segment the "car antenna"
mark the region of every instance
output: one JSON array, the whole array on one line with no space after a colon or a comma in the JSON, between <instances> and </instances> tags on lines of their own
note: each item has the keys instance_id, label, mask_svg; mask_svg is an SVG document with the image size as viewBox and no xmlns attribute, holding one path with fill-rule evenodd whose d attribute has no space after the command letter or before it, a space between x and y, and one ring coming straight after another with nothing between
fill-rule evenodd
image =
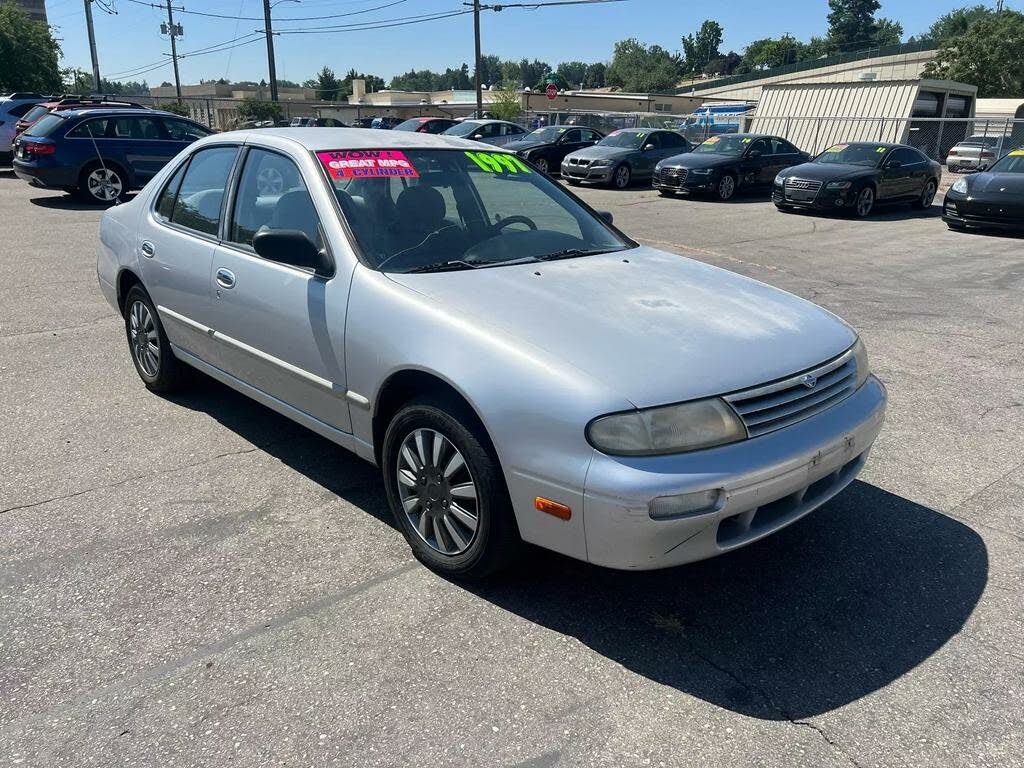
<instances>
[{"instance_id":1,"label":"car antenna","mask_svg":"<svg viewBox=\"0 0 1024 768\"><path fill-rule=\"evenodd\" d=\"M105 164L93 134L91 124L94 121L85 121L86 128L101 166L107 179L109 180L109 172ZM114 200L114 204L115 206L120 204L120 193Z\"/></svg>"}]
</instances>

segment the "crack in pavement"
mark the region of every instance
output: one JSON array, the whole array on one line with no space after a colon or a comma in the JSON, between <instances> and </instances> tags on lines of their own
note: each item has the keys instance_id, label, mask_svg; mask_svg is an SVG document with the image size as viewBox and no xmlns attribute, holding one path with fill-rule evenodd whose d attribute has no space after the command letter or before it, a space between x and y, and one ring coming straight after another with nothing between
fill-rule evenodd
<instances>
[{"instance_id":1,"label":"crack in pavement","mask_svg":"<svg viewBox=\"0 0 1024 768\"><path fill-rule=\"evenodd\" d=\"M286 440L282 439L245 449L218 454L198 461L156 472L148 472L73 492L23 504L14 505L0 510L0 515L15 511L27 509L88 494L93 492L112 488L127 484L137 480L174 473L206 464L223 458L251 453L258 451L262 451Z\"/></svg>"},{"instance_id":2,"label":"crack in pavement","mask_svg":"<svg viewBox=\"0 0 1024 768\"><path fill-rule=\"evenodd\" d=\"M94 325L102 321L110 319L113 315L107 314L102 316L88 321L84 323L56 328L51 328L17 332L6 334L0 334L0 339L5 339L50 333L54 333L82 328Z\"/></svg>"}]
</instances>

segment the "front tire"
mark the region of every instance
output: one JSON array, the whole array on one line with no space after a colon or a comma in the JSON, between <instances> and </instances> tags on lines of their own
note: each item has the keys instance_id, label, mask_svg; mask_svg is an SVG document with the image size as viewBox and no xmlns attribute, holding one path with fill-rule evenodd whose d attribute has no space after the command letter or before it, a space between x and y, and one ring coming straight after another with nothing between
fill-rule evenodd
<instances>
[{"instance_id":1,"label":"front tire","mask_svg":"<svg viewBox=\"0 0 1024 768\"><path fill-rule=\"evenodd\" d=\"M140 286L136 285L129 290L124 303L124 318L126 334L132 359L138 374L147 388L152 391L162 393L172 392L187 384L190 377L189 368L174 356L157 312L148 295Z\"/></svg>"},{"instance_id":2,"label":"front tire","mask_svg":"<svg viewBox=\"0 0 1024 768\"><path fill-rule=\"evenodd\" d=\"M865 218L870 215L874 207L875 197L874 186L867 185L859 191L854 204L854 213L859 218Z\"/></svg>"},{"instance_id":3,"label":"front tire","mask_svg":"<svg viewBox=\"0 0 1024 768\"><path fill-rule=\"evenodd\" d=\"M543 158L538 158L534 163L535 167L541 172L545 174L549 174L549 164L547 159Z\"/></svg>"},{"instance_id":4,"label":"front tire","mask_svg":"<svg viewBox=\"0 0 1024 768\"><path fill-rule=\"evenodd\" d=\"M613 173L612 182L613 186L617 189L622 190L626 189L630 185L631 179L631 170L629 166L625 164L622 164L615 169Z\"/></svg>"},{"instance_id":5,"label":"front tire","mask_svg":"<svg viewBox=\"0 0 1024 768\"><path fill-rule=\"evenodd\" d=\"M468 408L458 403L435 398L413 400L397 413L387 428L382 453L383 473L389 503L398 525L417 558L429 568L446 576L471 579L484 577L507 565L518 549L520 540L509 496L499 464L483 429Z\"/></svg>"},{"instance_id":6,"label":"front tire","mask_svg":"<svg viewBox=\"0 0 1024 768\"><path fill-rule=\"evenodd\" d=\"M736 178L730 174L723 174L719 180L715 187L715 193L718 200L723 202L731 200L735 194L737 186Z\"/></svg>"}]
</instances>

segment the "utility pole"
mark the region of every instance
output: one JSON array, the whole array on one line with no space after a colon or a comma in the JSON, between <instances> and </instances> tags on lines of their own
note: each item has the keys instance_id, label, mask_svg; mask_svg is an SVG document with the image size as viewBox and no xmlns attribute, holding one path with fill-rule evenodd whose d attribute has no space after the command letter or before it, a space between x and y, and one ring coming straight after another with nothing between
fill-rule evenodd
<instances>
[{"instance_id":1,"label":"utility pole","mask_svg":"<svg viewBox=\"0 0 1024 768\"><path fill-rule=\"evenodd\" d=\"M175 80L176 96L179 103L182 97L177 55L176 50L176 38L180 33L180 28L175 26L172 9L171 0L166 0L166 5L168 17L167 27L170 37L174 75Z\"/></svg>"},{"instance_id":2,"label":"utility pole","mask_svg":"<svg viewBox=\"0 0 1024 768\"><path fill-rule=\"evenodd\" d=\"M92 67L94 93L99 93L101 88L100 79L99 68L91 6L92 0L84 0L85 12Z\"/></svg>"},{"instance_id":3,"label":"utility pole","mask_svg":"<svg viewBox=\"0 0 1024 768\"><path fill-rule=\"evenodd\" d=\"M473 0L474 35L475 39L475 81L477 120L483 117L481 73L481 48L480 25L480 0Z\"/></svg>"},{"instance_id":4,"label":"utility pole","mask_svg":"<svg viewBox=\"0 0 1024 768\"><path fill-rule=\"evenodd\" d=\"M278 102L278 90L276 76L276 68L273 41L273 35L271 17L271 9L270 0L263 0L265 20L265 28L268 58L269 72L269 82L271 93L271 98L273 102Z\"/></svg>"}]
</instances>

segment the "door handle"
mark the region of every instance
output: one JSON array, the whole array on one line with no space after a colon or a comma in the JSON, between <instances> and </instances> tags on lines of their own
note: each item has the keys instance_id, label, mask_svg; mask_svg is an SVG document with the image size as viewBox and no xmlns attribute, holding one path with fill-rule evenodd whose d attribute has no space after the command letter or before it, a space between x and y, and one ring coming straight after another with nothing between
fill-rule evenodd
<instances>
[{"instance_id":1,"label":"door handle","mask_svg":"<svg viewBox=\"0 0 1024 768\"><path fill-rule=\"evenodd\" d=\"M141 251L143 255L147 258L153 258L155 255L155 246L151 241L145 240L141 244Z\"/></svg>"},{"instance_id":2,"label":"door handle","mask_svg":"<svg viewBox=\"0 0 1024 768\"><path fill-rule=\"evenodd\" d=\"M225 268L219 268L216 273L216 281L219 286L225 289L232 289L235 285L236 280L234 274L229 270Z\"/></svg>"}]
</instances>

